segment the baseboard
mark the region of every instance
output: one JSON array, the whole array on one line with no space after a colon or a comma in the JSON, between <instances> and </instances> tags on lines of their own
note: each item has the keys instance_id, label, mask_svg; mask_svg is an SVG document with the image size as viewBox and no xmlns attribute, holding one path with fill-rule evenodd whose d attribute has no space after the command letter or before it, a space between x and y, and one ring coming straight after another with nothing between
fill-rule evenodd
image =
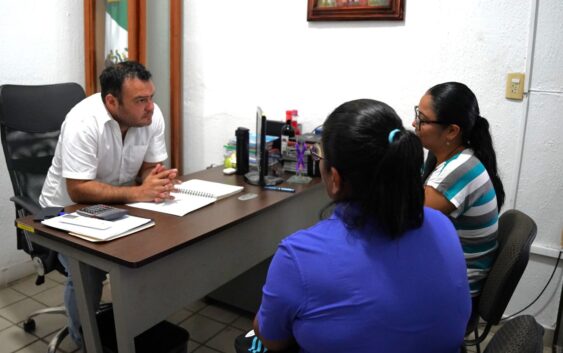
<instances>
[{"instance_id":1,"label":"baseboard","mask_svg":"<svg viewBox=\"0 0 563 353\"><path fill-rule=\"evenodd\" d=\"M30 260L20 263L16 264L0 269L0 288L5 288L12 282L28 276L35 273L35 269L33 263L30 258Z\"/></svg>"},{"instance_id":2,"label":"baseboard","mask_svg":"<svg viewBox=\"0 0 563 353\"><path fill-rule=\"evenodd\" d=\"M557 258L561 250L561 248L557 248L551 245L552 244L537 243L533 243L531 246L531 253L535 255L543 256L553 258Z\"/></svg>"}]
</instances>

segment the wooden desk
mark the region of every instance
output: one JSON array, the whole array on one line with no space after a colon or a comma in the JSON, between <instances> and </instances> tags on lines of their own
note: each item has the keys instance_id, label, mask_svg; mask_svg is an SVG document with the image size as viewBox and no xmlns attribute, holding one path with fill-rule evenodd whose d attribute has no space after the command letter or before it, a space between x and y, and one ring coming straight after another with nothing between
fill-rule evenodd
<instances>
[{"instance_id":1,"label":"wooden desk","mask_svg":"<svg viewBox=\"0 0 563 353\"><path fill-rule=\"evenodd\" d=\"M296 185L296 194L273 191L264 191L257 187L245 184L241 176L224 176L219 167L185 176L184 180L195 178L245 186L243 192L181 217L128 207L130 214L155 219L155 227L105 243L91 243L33 221L31 217L19 218L15 223L34 230L30 240L68 256L75 285L78 305L87 351L93 353L103 353L94 311L97 304L88 294L92 292L88 273L94 267L109 272L110 277L118 347L119 353L134 353L134 337L166 318L187 304L203 297L208 293L272 255L281 239L293 232L316 223L321 208L329 202L320 180L316 178L309 185ZM245 201L238 200L238 196L248 192L257 193L258 197ZM82 205L75 205L67 208L69 213Z\"/></svg>"}]
</instances>

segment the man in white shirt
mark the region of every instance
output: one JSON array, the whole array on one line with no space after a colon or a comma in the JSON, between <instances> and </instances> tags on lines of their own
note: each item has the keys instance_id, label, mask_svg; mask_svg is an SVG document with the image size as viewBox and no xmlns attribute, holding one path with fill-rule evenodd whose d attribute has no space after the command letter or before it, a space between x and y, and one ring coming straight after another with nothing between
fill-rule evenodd
<instances>
[{"instance_id":1,"label":"man in white shirt","mask_svg":"<svg viewBox=\"0 0 563 353\"><path fill-rule=\"evenodd\" d=\"M75 106L67 115L63 124L53 160L44 184L39 201L42 207L55 206L65 206L75 203L124 203L140 201L150 201L159 202L172 198L170 192L174 186L177 170L165 168L162 164L168 157L165 144L165 128L162 113L153 100L155 89L150 72L142 65L136 62L130 61L116 64L105 69L100 76L102 92L86 98ZM78 345L82 345L80 326L74 293L72 277L68 270L68 262L64 256L58 256L67 271L68 278L65 290L65 306L69 315L69 333ZM106 274L101 271L92 274L97 285L95 293L89 293L99 302L102 286Z\"/></svg>"}]
</instances>

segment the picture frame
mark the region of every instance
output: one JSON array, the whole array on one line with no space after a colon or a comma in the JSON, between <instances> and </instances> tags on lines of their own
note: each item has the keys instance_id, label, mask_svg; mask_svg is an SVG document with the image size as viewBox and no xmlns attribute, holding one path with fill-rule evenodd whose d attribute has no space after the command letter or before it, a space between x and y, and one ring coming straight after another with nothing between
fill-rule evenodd
<instances>
[{"instance_id":1,"label":"picture frame","mask_svg":"<svg viewBox=\"0 0 563 353\"><path fill-rule=\"evenodd\" d=\"M369 20L390 21L400 21L404 20L404 14L405 0L308 0L308 4L307 21L365 21Z\"/></svg>"}]
</instances>

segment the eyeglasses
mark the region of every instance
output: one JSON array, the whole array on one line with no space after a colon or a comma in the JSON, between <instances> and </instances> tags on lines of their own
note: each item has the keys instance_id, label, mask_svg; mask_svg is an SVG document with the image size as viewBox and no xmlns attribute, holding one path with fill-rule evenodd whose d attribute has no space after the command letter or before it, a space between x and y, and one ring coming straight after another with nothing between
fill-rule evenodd
<instances>
[{"instance_id":1,"label":"eyeglasses","mask_svg":"<svg viewBox=\"0 0 563 353\"><path fill-rule=\"evenodd\" d=\"M419 111L419 109L418 105L414 105L415 115L415 127L418 131L419 130L422 124L429 124L446 125L450 125L449 123L440 121L436 121L428 120L428 118L424 114Z\"/></svg>"},{"instance_id":2,"label":"eyeglasses","mask_svg":"<svg viewBox=\"0 0 563 353\"><path fill-rule=\"evenodd\" d=\"M324 159L324 157L320 148L320 145L316 144L310 148L310 153L314 161L319 161L323 159Z\"/></svg>"}]
</instances>

